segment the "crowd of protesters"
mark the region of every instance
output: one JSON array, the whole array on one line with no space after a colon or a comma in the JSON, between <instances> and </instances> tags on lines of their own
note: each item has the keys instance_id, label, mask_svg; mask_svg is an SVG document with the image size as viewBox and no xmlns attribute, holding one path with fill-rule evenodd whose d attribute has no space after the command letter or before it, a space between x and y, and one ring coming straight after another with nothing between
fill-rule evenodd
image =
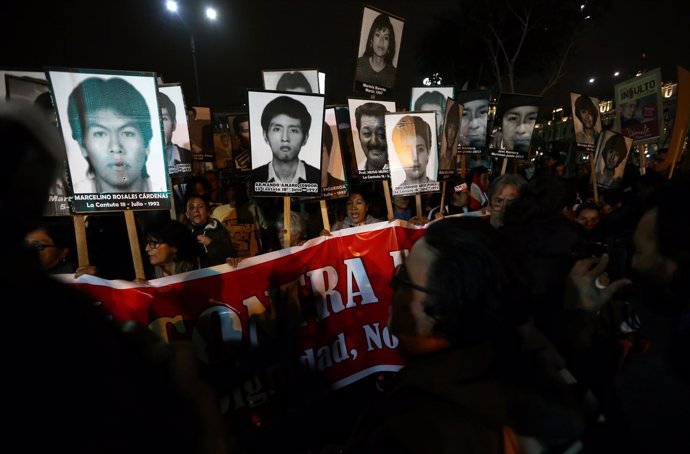
<instances>
[{"instance_id":1,"label":"crowd of protesters","mask_svg":"<svg viewBox=\"0 0 690 454\"><path fill-rule=\"evenodd\" d=\"M564 452L581 442L592 452L681 452L689 421L690 383L690 307L684 286L690 267L689 226L684 210L690 192L682 171L670 185L656 158L663 159L667 151L660 150L643 173L630 158L620 187L594 190L588 165L576 166L574 157L552 152L531 161L517 162L502 176L500 160L489 168L486 161L469 162L467 174L448 182L443 205L440 193L422 194L421 213L412 208L411 198L396 197L394 213L388 213L379 182L349 182L349 197L328 201L329 222L333 231L399 218L428 228L426 235L415 246L405 267L396 271L390 324L411 362L380 397L384 400L365 412L349 438L344 431L328 441L351 451L450 452L463 441L474 447L466 452L493 452L512 435L531 436L548 452ZM176 183L175 220L168 211L135 213L147 280L164 277L292 246L331 232L324 230L318 201L291 200L289 245L285 240L283 199L251 197L247 183L230 173L209 171ZM75 240L69 224L60 218L39 221L34 217L11 234L24 236L26 261L37 255L43 270L32 270L39 280L49 273L95 274L106 279L135 280L127 228L122 215L100 214L87 217L89 269L77 268ZM486 412L465 394L478 391L487 401L495 394L511 396ZM255 247L244 251L231 235L236 226L246 226ZM187 442L225 444L199 430ZM571 390L573 383L592 394L594 405ZM18 142L31 140L31 132L3 134ZM465 361L478 361L476 369L448 368L449 361L456 366ZM7 215L17 203L5 193L2 208ZM272 435L296 431L297 417ZM217 425L204 399L203 417ZM510 374L523 366L515 358L531 362L520 374ZM161 366L136 359L145 370ZM467 292L481 282L486 293ZM553 374L568 375L569 380L555 379ZM172 390L177 378L166 377ZM334 399L351 399L347 391Z\"/></svg>"}]
</instances>

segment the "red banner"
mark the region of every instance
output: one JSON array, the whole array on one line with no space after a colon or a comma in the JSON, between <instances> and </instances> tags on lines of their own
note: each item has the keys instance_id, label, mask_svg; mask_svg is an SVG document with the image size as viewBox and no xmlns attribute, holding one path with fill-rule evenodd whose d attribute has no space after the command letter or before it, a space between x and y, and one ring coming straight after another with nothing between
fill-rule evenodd
<instances>
[{"instance_id":1,"label":"red banner","mask_svg":"<svg viewBox=\"0 0 690 454\"><path fill-rule=\"evenodd\" d=\"M191 339L211 381L220 390L224 410L241 410L280 400L289 406L325 390L339 388L375 372L398 370L404 363L397 350L398 340L388 330L386 324L392 291L388 286L394 268L425 230L406 226L397 221L334 232L333 236L314 239L305 245L246 259L235 269L223 265L151 281L146 285L122 281L106 281L90 275L68 281L101 302L106 310L118 321L132 320L148 326L167 340Z\"/></svg>"}]
</instances>

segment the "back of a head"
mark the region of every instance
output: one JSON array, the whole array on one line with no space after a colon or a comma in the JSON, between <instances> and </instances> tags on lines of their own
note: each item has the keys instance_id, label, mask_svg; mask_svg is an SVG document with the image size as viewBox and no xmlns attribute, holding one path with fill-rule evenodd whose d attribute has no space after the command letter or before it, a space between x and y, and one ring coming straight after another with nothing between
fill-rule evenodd
<instances>
[{"instance_id":1,"label":"back of a head","mask_svg":"<svg viewBox=\"0 0 690 454\"><path fill-rule=\"evenodd\" d=\"M13 242L39 226L48 198L48 191L60 168L60 156L64 154L64 143L57 130L36 106L0 102L0 136L6 150L4 163L5 167L3 189L0 193L0 213L3 219L12 219L12 222L3 222L3 230L11 235L8 239Z\"/></svg>"},{"instance_id":2,"label":"back of a head","mask_svg":"<svg viewBox=\"0 0 690 454\"><path fill-rule=\"evenodd\" d=\"M455 345L471 345L500 338L506 335L509 329L527 320L528 283L503 237L485 222L476 218L449 218L430 224L423 239L434 252L435 258L428 268L428 287L439 293L429 296L426 312L437 321L437 328Z\"/></svg>"}]
</instances>

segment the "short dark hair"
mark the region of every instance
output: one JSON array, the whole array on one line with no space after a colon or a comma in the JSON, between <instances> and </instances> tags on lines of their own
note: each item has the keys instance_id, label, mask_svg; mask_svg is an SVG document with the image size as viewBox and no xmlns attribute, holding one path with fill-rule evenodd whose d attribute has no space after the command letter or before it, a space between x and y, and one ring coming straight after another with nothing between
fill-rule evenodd
<instances>
[{"instance_id":1,"label":"short dark hair","mask_svg":"<svg viewBox=\"0 0 690 454\"><path fill-rule=\"evenodd\" d=\"M349 191L348 198L355 194L359 194L367 205L371 205L372 195L370 191L362 185L359 185L355 187L351 187Z\"/></svg>"},{"instance_id":2,"label":"short dark hair","mask_svg":"<svg viewBox=\"0 0 690 454\"><path fill-rule=\"evenodd\" d=\"M176 257L176 261L181 261L196 262L201 255L200 245L196 240L188 227L184 224L176 220L170 219L164 219L153 224L146 233L146 239L168 244L170 246L177 248Z\"/></svg>"},{"instance_id":3,"label":"short dark hair","mask_svg":"<svg viewBox=\"0 0 690 454\"><path fill-rule=\"evenodd\" d=\"M290 91L299 88L304 88L308 94L313 92L311 85L305 76L302 72L287 72L282 74L277 83L276 90L281 91Z\"/></svg>"},{"instance_id":4,"label":"short dark hair","mask_svg":"<svg viewBox=\"0 0 690 454\"><path fill-rule=\"evenodd\" d=\"M607 140L601 153L605 155L611 152L614 152L620 160L624 159L628 152L624 137L618 134L615 134Z\"/></svg>"},{"instance_id":5,"label":"short dark hair","mask_svg":"<svg viewBox=\"0 0 690 454\"><path fill-rule=\"evenodd\" d=\"M384 14L379 14L374 20L370 28L367 39L366 48L364 56L370 56L374 54L372 44L373 36L377 30L389 30L389 34L390 38L387 52L384 58L387 64L392 64L393 60L395 56L396 46L395 32L389 17Z\"/></svg>"},{"instance_id":6,"label":"short dark hair","mask_svg":"<svg viewBox=\"0 0 690 454\"><path fill-rule=\"evenodd\" d=\"M439 105L443 109L446 99L444 95L438 91L434 90L435 91L427 91L425 92L417 98L414 104L414 111L422 110L422 104L430 104Z\"/></svg>"},{"instance_id":7,"label":"short dark hair","mask_svg":"<svg viewBox=\"0 0 690 454\"><path fill-rule=\"evenodd\" d=\"M383 118L388 111L384 105L380 103L372 102L367 102L362 104L355 109L355 116L356 126L359 131L361 124L361 117L364 115L378 117Z\"/></svg>"},{"instance_id":8,"label":"short dark hair","mask_svg":"<svg viewBox=\"0 0 690 454\"><path fill-rule=\"evenodd\" d=\"M423 238L434 254L434 258L427 268L427 287L435 292L428 297L425 312L436 321L435 329L444 335L452 345L467 346L502 337L508 329L527 321L528 315L529 287L527 277L521 270L508 244L500 234L481 218L459 218L448 218L430 224Z\"/></svg>"},{"instance_id":9,"label":"short dark hair","mask_svg":"<svg viewBox=\"0 0 690 454\"><path fill-rule=\"evenodd\" d=\"M448 126L452 125L456 125L456 135L459 131L459 127L461 120L459 113L459 103L452 103L450 107L447 110L447 114L444 119L444 133L448 131Z\"/></svg>"},{"instance_id":10,"label":"short dark hair","mask_svg":"<svg viewBox=\"0 0 690 454\"><path fill-rule=\"evenodd\" d=\"M240 123L247 122L249 122L249 118L248 115L244 114L239 114L234 117L232 121L233 130L235 134L235 135L239 135L240 131Z\"/></svg>"},{"instance_id":11,"label":"short dark hair","mask_svg":"<svg viewBox=\"0 0 690 454\"><path fill-rule=\"evenodd\" d=\"M428 151L431 152L431 129L428 123L424 121L421 117L414 115L405 115L397 122L393 130L393 136L394 142L400 135L405 136L410 132L409 126L413 126L415 135L422 137L425 142Z\"/></svg>"},{"instance_id":12,"label":"short dark hair","mask_svg":"<svg viewBox=\"0 0 690 454\"><path fill-rule=\"evenodd\" d=\"M299 120L305 134L309 133L312 119L305 105L293 98L288 96L279 96L270 101L265 107L261 116L261 125L264 132L267 132L272 119L279 115L283 114Z\"/></svg>"},{"instance_id":13,"label":"short dark hair","mask_svg":"<svg viewBox=\"0 0 690 454\"><path fill-rule=\"evenodd\" d=\"M599 114L598 110L590 98L581 94L575 101L575 111L574 113L580 121L581 119L579 111L581 110L585 110L589 111L592 115L594 121L596 122Z\"/></svg>"},{"instance_id":14,"label":"short dark hair","mask_svg":"<svg viewBox=\"0 0 690 454\"><path fill-rule=\"evenodd\" d=\"M599 204L593 201L587 201L582 203L577 207L575 215L577 217L585 210L594 210L598 212L600 216L601 214L601 208Z\"/></svg>"},{"instance_id":15,"label":"short dark hair","mask_svg":"<svg viewBox=\"0 0 690 454\"><path fill-rule=\"evenodd\" d=\"M324 121L323 132L323 143L326 147L328 154L330 155L333 143L333 137L330 126L325 122Z\"/></svg>"},{"instance_id":16,"label":"short dark hair","mask_svg":"<svg viewBox=\"0 0 690 454\"><path fill-rule=\"evenodd\" d=\"M104 109L111 109L124 116L132 118L135 126L141 132L146 147L153 136L150 111L147 104L141 93L132 85L124 79L116 77L105 79L93 77L84 80L76 86L68 97L67 112L70 125L72 129L72 136L80 145L84 147L84 131L87 127L89 117L97 111Z\"/></svg>"},{"instance_id":17,"label":"short dark hair","mask_svg":"<svg viewBox=\"0 0 690 454\"><path fill-rule=\"evenodd\" d=\"M157 96L159 104L160 109L166 109L173 122L177 123L176 122L176 107L173 101L164 93L159 91Z\"/></svg>"}]
</instances>

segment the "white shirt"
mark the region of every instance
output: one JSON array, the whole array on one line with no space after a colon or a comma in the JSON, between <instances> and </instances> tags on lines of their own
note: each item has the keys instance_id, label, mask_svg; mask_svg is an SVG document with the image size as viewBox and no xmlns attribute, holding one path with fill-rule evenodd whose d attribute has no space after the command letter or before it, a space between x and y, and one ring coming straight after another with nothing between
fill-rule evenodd
<instances>
[{"instance_id":1,"label":"white shirt","mask_svg":"<svg viewBox=\"0 0 690 454\"><path fill-rule=\"evenodd\" d=\"M273 161L270 162L268 166L268 182L289 183L287 184L295 183L299 183L300 177L303 182L307 180L306 176L306 172L304 162L300 160L298 163L297 169L292 179L288 181L284 181L279 178L276 174L273 167Z\"/></svg>"}]
</instances>

